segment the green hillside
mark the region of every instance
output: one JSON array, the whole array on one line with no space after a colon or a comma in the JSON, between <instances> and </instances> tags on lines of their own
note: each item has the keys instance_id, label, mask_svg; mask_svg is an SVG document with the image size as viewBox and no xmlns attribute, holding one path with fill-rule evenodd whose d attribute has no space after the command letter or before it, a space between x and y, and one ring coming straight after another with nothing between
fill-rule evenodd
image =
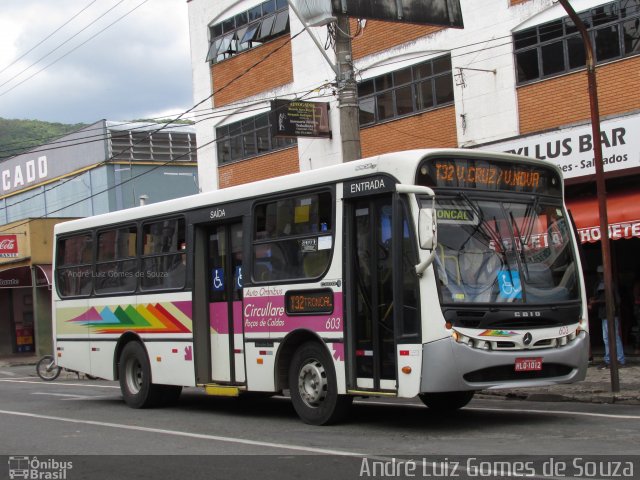
<instances>
[{"instance_id":1,"label":"green hillside","mask_svg":"<svg viewBox=\"0 0 640 480\"><path fill-rule=\"evenodd\" d=\"M77 130L87 125L84 124L72 124L53 123L36 120L24 120L6 119L0 118L0 160L6 158L16 155L32 148L46 143L66 134Z\"/></svg>"}]
</instances>

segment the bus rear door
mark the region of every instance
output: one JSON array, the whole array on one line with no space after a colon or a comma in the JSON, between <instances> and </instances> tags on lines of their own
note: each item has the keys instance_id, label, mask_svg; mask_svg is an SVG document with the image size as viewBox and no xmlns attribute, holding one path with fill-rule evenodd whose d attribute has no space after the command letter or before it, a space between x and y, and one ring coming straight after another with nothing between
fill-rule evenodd
<instances>
[{"instance_id":1,"label":"bus rear door","mask_svg":"<svg viewBox=\"0 0 640 480\"><path fill-rule=\"evenodd\" d=\"M244 358L242 316L242 293L243 277L242 270L243 234L242 221L234 220L211 224L207 224L197 228L196 237L195 267L196 285L196 313L198 325L194 325L197 362L197 375L198 383L211 383L233 385L242 385L246 380Z\"/></svg>"}]
</instances>

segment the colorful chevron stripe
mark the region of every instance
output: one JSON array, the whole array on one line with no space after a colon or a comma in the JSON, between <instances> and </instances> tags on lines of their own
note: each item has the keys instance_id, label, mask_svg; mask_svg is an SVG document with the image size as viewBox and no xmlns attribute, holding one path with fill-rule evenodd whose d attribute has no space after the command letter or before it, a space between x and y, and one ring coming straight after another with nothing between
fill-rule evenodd
<instances>
[{"instance_id":1,"label":"colorful chevron stripe","mask_svg":"<svg viewBox=\"0 0 640 480\"><path fill-rule=\"evenodd\" d=\"M192 333L192 302L174 302L172 303L164 303L132 305L124 305L97 307L92 307L67 322L88 326L95 333L115 334L130 331L141 333Z\"/></svg>"},{"instance_id":2,"label":"colorful chevron stripe","mask_svg":"<svg viewBox=\"0 0 640 480\"><path fill-rule=\"evenodd\" d=\"M510 337L514 336L519 335L517 332L501 330L487 330L478 335L481 336L502 337Z\"/></svg>"}]
</instances>

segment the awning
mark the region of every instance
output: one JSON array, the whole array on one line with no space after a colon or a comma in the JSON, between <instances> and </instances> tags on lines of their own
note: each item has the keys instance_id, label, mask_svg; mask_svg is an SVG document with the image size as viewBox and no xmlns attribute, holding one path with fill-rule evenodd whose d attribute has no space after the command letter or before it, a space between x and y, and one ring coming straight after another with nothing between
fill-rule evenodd
<instances>
[{"instance_id":1,"label":"awning","mask_svg":"<svg viewBox=\"0 0 640 480\"><path fill-rule=\"evenodd\" d=\"M640 238L640 191L632 190L607 193L608 230L610 239L614 240L636 238ZM596 196L582 199L566 200L567 207L571 212L577 227L581 243L594 243L600 241L601 235L599 225L599 210Z\"/></svg>"},{"instance_id":2,"label":"awning","mask_svg":"<svg viewBox=\"0 0 640 480\"><path fill-rule=\"evenodd\" d=\"M17 288L32 287L32 283L31 266L19 266L21 267L16 267L0 270L0 288ZM52 265L36 265L36 286L38 287L51 285Z\"/></svg>"},{"instance_id":3,"label":"awning","mask_svg":"<svg viewBox=\"0 0 640 480\"><path fill-rule=\"evenodd\" d=\"M35 265L36 271L36 286L40 287L41 286L51 286L52 274L52 265L45 264L47 265Z\"/></svg>"}]
</instances>

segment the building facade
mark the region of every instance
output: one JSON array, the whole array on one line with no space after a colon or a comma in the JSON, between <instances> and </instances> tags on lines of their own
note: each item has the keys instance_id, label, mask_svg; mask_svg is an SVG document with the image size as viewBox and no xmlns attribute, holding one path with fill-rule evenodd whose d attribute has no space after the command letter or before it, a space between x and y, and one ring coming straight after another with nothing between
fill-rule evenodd
<instances>
[{"instance_id":1,"label":"building facade","mask_svg":"<svg viewBox=\"0 0 640 480\"><path fill-rule=\"evenodd\" d=\"M352 61L357 80L363 157L410 148L457 147L510 151L545 159L560 165L564 173L568 203L578 227L584 250L588 288L594 288L600 255L589 103L584 50L579 32L561 5L553 0L460 0L465 29L351 19ZM221 188L269 177L341 163L341 142L335 73L285 0L222 0L217 2L189 0L189 13L195 103L207 99L211 117L195 126L202 144L198 166L202 190ZM631 286L640 273L640 202L634 201L640 194L640 147L638 133L640 118L640 0L573 0L571 4L588 27L598 62L597 73L607 187L609 195L610 235L613 241L614 274L620 286L623 335L628 345L639 332L633 326ZM270 100L295 99L330 102L331 139L275 139L270 132ZM335 62L330 27L310 28L330 60ZM594 343L598 343L599 324L594 322Z\"/></svg>"},{"instance_id":2,"label":"building facade","mask_svg":"<svg viewBox=\"0 0 640 480\"><path fill-rule=\"evenodd\" d=\"M103 120L73 133L19 155L0 162L0 306L0 355L51 353L51 273L54 225L72 218L85 217L194 194L198 192L196 137L194 127L182 125L163 126L158 124L111 122Z\"/></svg>"}]
</instances>

